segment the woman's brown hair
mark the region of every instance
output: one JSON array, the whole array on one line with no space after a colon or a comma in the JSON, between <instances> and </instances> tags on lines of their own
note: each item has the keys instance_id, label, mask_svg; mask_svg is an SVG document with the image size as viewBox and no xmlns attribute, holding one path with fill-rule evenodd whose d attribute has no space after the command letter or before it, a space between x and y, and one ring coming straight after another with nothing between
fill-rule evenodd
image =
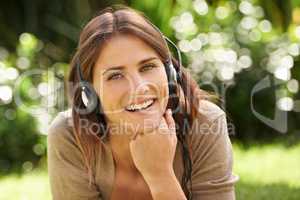
<instances>
[{"instance_id":1,"label":"woman's brown hair","mask_svg":"<svg viewBox=\"0 0 300 200\"><path fill-rule=\"evenodd\" d=\"M85 80L92 83L93 73L93 68L106 39L113 38L116 33L120 34L124 33L128 34L132 34L141 39L154 49L160 57L163 63L167 62L170 56L170 52L168 48L167 44L161 34L142 13L124 6L112 6L103 10L88 22L81 32L78 48L72 59L70 66L70 71L68 81L72 86L68 85L69 95L72 108L72 115L74 127L74 133L78 146L83 153L84 161L91 184L93 181L93 166L95 158L95 150L102 144L105 134L102 129L98 129L96 133L89 133L90 129L80 129L80 119L86 119L92 123L103 123L104 118L100 118L96 111L83 115L76 111L76 108L84 108L81 96L81 91L77 89L74 90L73 86L79 83L79 79L76 66L78 61L80 61L81 69ZM183 190L188 199L191 199L191 186L192 160L190 147L188 139L188 132L196 116L198 107L199 100L204 98L206 99L210 96L207 92L200 90L197 84L183 67L178 63L177 59L172 56L172 61L176 70L181 72L180 80L177 85L178 90L177 94L180 101L179 107L182 112L175 112L173 116L178 129L176 129L177 136L181 149L184 170L181 182Z\"/></svg>"}]
</instances>

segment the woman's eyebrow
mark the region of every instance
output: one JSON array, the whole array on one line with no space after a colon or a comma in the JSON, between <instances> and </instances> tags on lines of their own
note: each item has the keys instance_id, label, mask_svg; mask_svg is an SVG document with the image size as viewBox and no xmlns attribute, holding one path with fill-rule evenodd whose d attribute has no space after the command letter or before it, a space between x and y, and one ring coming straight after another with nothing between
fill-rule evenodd
<instances>
[{"instance_id":1,"label":"woman's eyebrow","mask_svg":"<svg viewBox=\"0 0 300 200\"><path fill-rule=\"evenodd\" d=\"M103 76L106 72L113 70L121 70L125 68L125 66L113 66L115 67L111 67L107 69L103 72ZM147 62L155 59L160 59L157 57L150 57L145 59L144 59L138 62L138 65L141 65Z\"/></svg>"}]
</instances>

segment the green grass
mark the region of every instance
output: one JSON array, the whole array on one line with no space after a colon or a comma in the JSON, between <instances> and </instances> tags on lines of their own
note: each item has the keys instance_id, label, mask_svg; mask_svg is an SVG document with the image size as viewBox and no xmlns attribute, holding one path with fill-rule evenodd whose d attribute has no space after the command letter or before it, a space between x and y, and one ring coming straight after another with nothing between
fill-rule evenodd
<instances>
[{"instance_id":1,"label":"green grass","mask_svg":"<svg viewBox=\"0 0 300 200\"><path fill-rule=\"evenodd\" d=\"M300 144L290 148L287 148L282 145L278 144L260 146L256 145L248 149L244 149L241 145L234 144L234 173L239 175L240 179L236 187L236 195L238 200L300 200ZM12 175L0 179L0 200L50 200L51 198L47 174L45 171L34 171L20 177Z\"/></svg>"},{"instance_id":2,"label":"green grass","mask_svg":"<svg viewBox=\"0 0 300 200\"><path fill-rule=\"evenodd\" d=\"M246 200L270 200L300 200L300 144L287 148L280 144L273 144L271 145L255 146L248 149L249 150L244 149L239 145L234 145L234 172L240 176L240 180L236 186L237 199Z\"/></svg>"},{"instance_id":3,"label":"green grass","mask_svg":"<svg viewBox=\"0 0 300 200\"><path fill-rule=\"evenodd\" d=\"M267 146L250 148L252 149L249 151L243 150L234 145L234 157L235 155L234 171L238 172L242 179L253 182L268 183L285 183L292 187L300 187L300 145L296 146L292 148L288 149L280 145L269 145Z\"/></svg>"},{"instance_id":4,"label":"green grass","mask_svg":"<svg viewBox=\"0 0 300 200\"><path fill-rule=\"evenodd\" d=\"M30 173L29 173L22 176L13 175L0 179L0 200L51 200L50 190L49 185L47 174L45 171L35 171Z\"/></svg>"}]
</instances>

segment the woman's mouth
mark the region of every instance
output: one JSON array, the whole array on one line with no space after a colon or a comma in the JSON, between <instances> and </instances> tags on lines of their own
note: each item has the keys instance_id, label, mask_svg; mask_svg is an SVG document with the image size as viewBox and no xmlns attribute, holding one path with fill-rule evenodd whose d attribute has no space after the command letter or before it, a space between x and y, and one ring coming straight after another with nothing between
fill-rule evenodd
<instances>
[{"instance_id":1,"label":"woman's mouth","mask_svg":"<svg viewBox=\"0 0 300 200\"><path fill-rule=\"evenodd\" d=\"M147 110L149 110L153 105L156 101L158 99L154 98L153 99L149 99L143 102L144 103L136 104L132 104L126 107L125 110L129 112L137 112Z\"/></svg>"}]
</instances>

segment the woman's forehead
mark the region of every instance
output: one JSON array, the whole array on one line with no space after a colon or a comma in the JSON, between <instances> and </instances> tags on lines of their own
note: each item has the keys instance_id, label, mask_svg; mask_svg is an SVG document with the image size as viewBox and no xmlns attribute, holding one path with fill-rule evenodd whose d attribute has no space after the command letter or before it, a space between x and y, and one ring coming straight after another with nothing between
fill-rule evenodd
<instances>
[{"instance_id":1,"label":"woman's forehead","mask_svg":"<svg viewBox=\"0 0 300 200\"><path fill-rule=\"evenodd\" d=\"M148 44L138 37L131 34L119 34L112 37L107 40L99 53L99 55L96 62L96 66L104 70L104 69L109 68L113 66L127 65L138 64L142 60L152 57L159 57L155 50L151 47Z\"/></svg>"}]
</instances>

